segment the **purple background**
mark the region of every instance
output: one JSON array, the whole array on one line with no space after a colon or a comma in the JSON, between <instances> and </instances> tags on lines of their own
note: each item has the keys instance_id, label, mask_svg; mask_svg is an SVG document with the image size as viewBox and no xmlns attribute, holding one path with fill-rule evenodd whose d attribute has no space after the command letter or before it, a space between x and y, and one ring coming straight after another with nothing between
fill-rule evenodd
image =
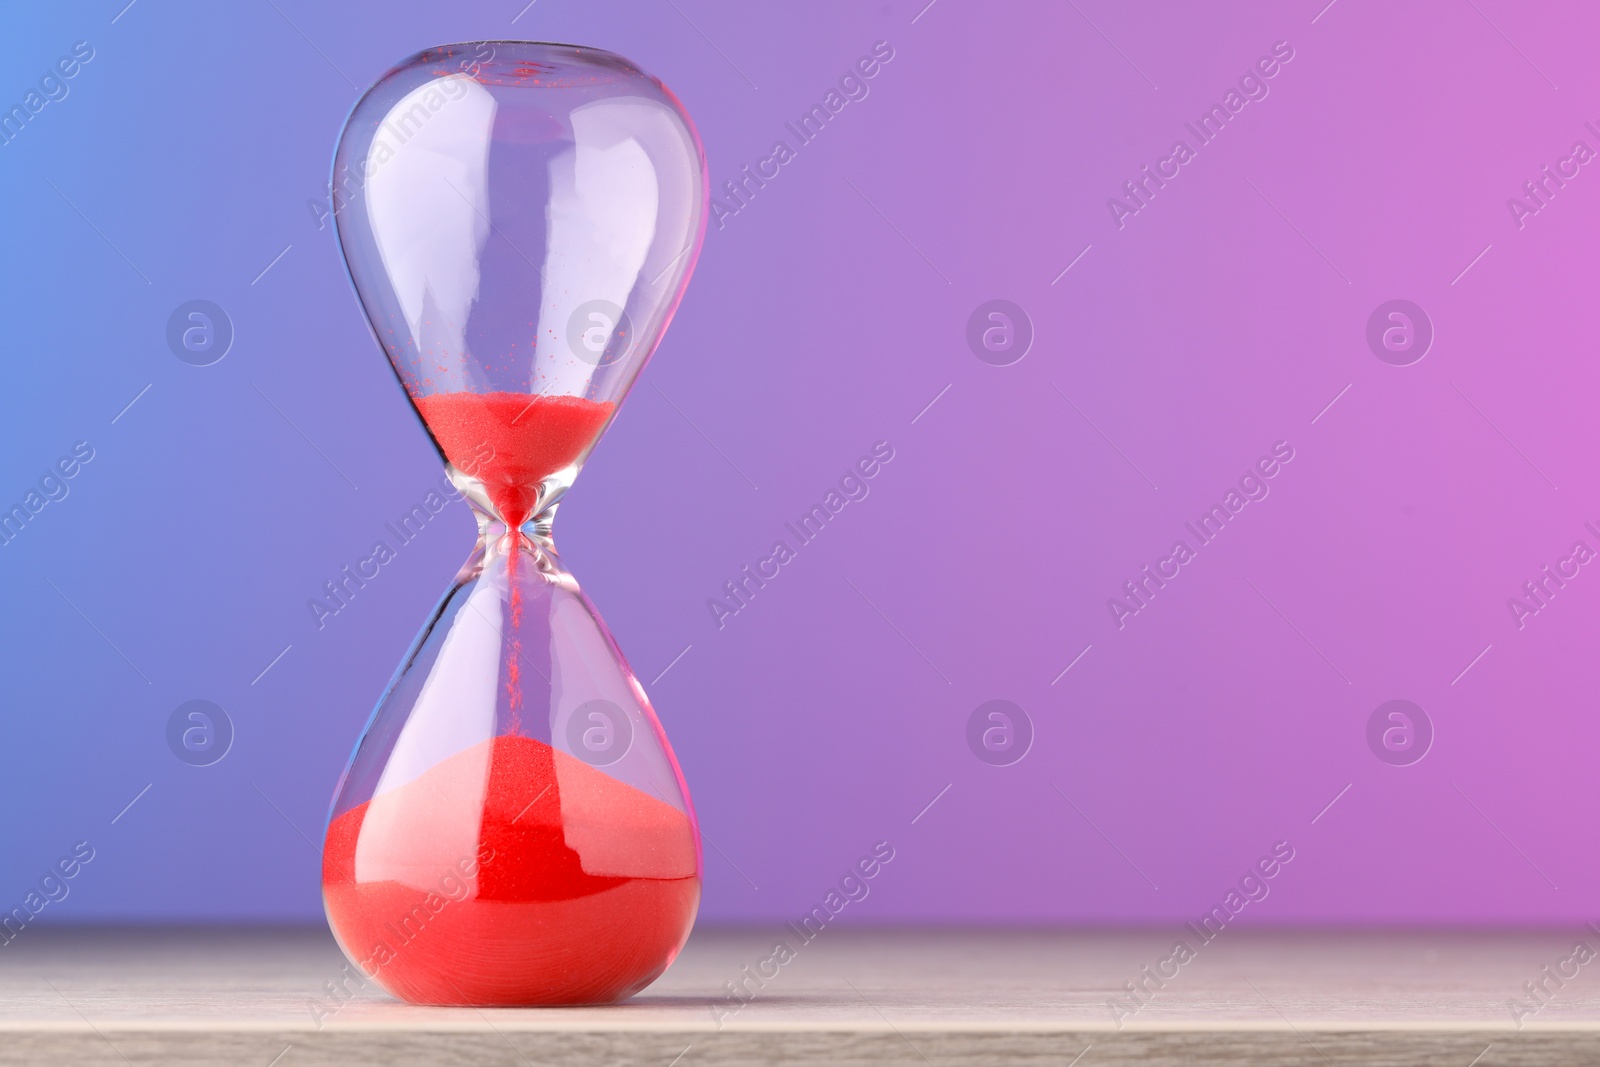
<instances>
[{"instance_id":1,"label":"purple background","mask_svg":"<svg viewBox=\"0 0 1600 1067\"><path fill-rule=\"evenodd\" d=\"M1507 922L1593 918L1600 882L1594 773L1600 579L1589 565L1519 630L1506 601L1600 522L1592 284L1600 211L1600 165L1589 164L1519 229L1506 201L1600 125L1599 13L1573 1L1530 15L1506 0L1377 5L1352 0L1224 4L820 2L773 7L712 0L539 2L381 3L102 1L0 14L6 108L79 39L96 57L0 154L7 386L0 401L0 495L8 508L78 439L97 456L0 554L5 623L0 903L9 908L78 839L98 851L49 920L318 920L316 848L333 785L383 683L473 541L465 506L443 516L319 633L305 602L435 483L441 468L358 313L332 238L312 214L344 114L387 65L430 43L510 37L591 43L625 54L668 83L697 120L717 185L755 162L879 40L895 51L869 88L707 242L676 323L561 514L557 540L653 696L691 786L707 841L703 921L772 921L802 914L880 838L898 853L846 921L1121 922L1197 918L1280 839L1297 852L1249 922ZM706 604L880 439L896 457L799 558L719 631ZM1120 631L1106 604L1279 440L1295 450L1270 487ZM1106 204L1280 40L1295 54L1253 102L1119 230ZM198 697L224 706L238 734L225 760L199 769L173 758L163 732L174 707ZM167 316L193 297L225 307L238 339L214 367L184 365L165 346ZM1431 352L1411 367L1381 363L1364 339L1373 309L1396 297L1417 302L1437 330ZM1015 366L987 366L966 345L968 315L995 297L1022 305L1038 336ZM1020 763L990 767L967 748L967 717L997 697L1025 708L1037 736ZM1420 763L1391 767L1368 750L1368 716L1396 697L1423 707L1437 736Z\"/></svg>"}]
</instances>

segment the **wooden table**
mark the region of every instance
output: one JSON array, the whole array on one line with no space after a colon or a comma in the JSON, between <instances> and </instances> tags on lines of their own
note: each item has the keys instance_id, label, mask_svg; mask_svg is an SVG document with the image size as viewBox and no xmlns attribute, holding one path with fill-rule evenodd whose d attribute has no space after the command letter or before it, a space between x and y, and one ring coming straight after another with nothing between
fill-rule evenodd
<instances>
[{"instance_id":1,"label":"wooden table","mask_svg":"<svg viewBox=\"0 0 1600 1067\"><path fill-rule=\"evenodd\" d=\"M325 930L29 929L0 951L0 1064L128 1065L447 1065L609 1064L690 1067L712 1064L1032 1064L1085 1067L1133 1064L1427 1065L1446 1067L1600 1063L1600 961L1571 961L1578 939L1600 951L1593 931L1453 932L1225 932L1157 986L1153 975L1183 931L939 930L856 931L831 927L797 953L744 1004L729 998L725 984L758 970L783 930L701 930L665 977L624 1006L576 1009L433 1009L400 1005L370 986L334 1002L324 986L348 974ZM1150 991L1135 1011L1122 986L1137 979ZM1543 981L1547 993L1531 1001L1522 983Z\"/></svg>"}]
</instances>

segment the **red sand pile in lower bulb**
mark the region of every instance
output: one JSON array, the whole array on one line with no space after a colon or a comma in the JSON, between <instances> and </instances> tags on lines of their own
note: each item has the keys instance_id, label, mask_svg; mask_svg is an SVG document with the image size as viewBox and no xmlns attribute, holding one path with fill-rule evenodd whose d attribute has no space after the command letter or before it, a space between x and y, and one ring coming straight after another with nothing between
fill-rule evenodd
<instances>
[{"instance_id":1,"label":"red sand pile in lower bulb","mask_svg":"<svg viewBox=\"0 0 1600 1067\"><path fill-rule=\"evenodd\" d=\"M459 470L481 480L492 503L507 524L516 528L532 516L541 480L574 462L594 441L614 409L614 403L563 395L548 396L502 392L482 393L452 392L413 397L416 407L449 461Z\"/></svg>"},{"instance_id":2,"label":"red sand pile in lower bulb","mask_svg":"<svg viewBox=\"0 0 1600 1067\"><path fill-rule=\"evenodd\" d=\"M340 814L329 826L324 851L323 891L331 926L350 958L392 993L412 1003L502 1005L607 1003L626 998L649 984L672 962L688 934L701 895L693 825L680 810L534 738L501 735L449 757L413 780Z\"/></svg>"}]
</instances>

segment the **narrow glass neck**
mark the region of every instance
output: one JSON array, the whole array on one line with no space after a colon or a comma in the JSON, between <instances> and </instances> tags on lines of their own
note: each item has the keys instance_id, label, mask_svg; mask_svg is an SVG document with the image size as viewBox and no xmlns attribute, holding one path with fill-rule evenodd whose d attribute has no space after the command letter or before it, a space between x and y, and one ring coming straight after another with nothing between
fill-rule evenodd
<instances>
[{"instance_id":1,"label":"narrow glass neck","mask_svg":"<svg viewBox=\"0 0 1600 1067\"><path fill-rule=\"evenodd\" d=\"M578 473L575 465L542 480L528 499L532 499L531 516L520 524L522 531L552 553L554 549L551 529L558 505ZM471 507L479 524L480 544L492 535L496 527L501 535L511 526L497 504L495 496L481 479L461 470L452 464L446 464L447 477Z\"/></svg>"},{"instance_id":2,"label":"narrow glass neck","mask_svg":"<svg viewBox=\"0 0 1600 1067\"><path fill-rule=\"evenodd\" d=\"M524 540L543 551L555 554L552 529L558 505L552 504L522 524L519 531ZM497 542L511 532L512 527L491 508L481 506L469 498L468 503L478 524L479 545L485 545Z\"/></svg>"},{"instance_id":3,"label":"narrow glass neck","mask_svg":"<svg viewBox=\"0 0 1600 1067\"><path fill-rule=\"evenodd\" d=\"M519 530L511 530L495 516L473 507L479 523L479 538L457 576L457 584L485 577L498 577L511 582L539 577L574 591L578 588L576 581L564 567L548 534L548 522L540 529L532 519Z\"/></svg>"}]
</instances>

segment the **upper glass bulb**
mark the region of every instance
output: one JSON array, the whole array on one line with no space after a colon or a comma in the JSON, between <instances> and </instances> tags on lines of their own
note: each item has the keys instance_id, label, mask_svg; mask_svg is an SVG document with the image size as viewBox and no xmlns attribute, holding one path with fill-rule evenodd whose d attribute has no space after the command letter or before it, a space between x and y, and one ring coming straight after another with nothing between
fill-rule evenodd
<instances>
[{"instance_id":1,"label":"upper glass bulb","mask_svg":"<svg viewBox=\"0 0 1600 1067\"><path fill-rule=\"evenodd\" d=\"M428 49L395 66L360 99L346 124L335 157L332 200L341 249L372 329L460 487L477 506L515 528L557 503L662 336L686 285L703 237L708 195L703 150L686 112L666 86L617 55L588 47L522 42L481 42Z\"/></svg>"}]
</instances>

